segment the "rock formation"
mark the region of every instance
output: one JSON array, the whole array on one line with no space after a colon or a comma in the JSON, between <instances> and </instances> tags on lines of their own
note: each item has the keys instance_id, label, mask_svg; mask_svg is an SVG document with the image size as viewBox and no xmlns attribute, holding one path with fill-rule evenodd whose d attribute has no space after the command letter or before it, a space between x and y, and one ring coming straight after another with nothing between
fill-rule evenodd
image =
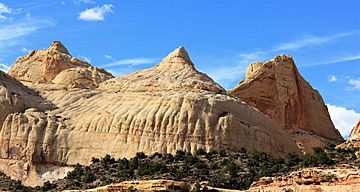
<instances>
[{"instance_id":1,"label":"rock formation","mask_svg":"<svg viewBox=\"0 0 360 192\"><path fill-rule=\"evenodd\" d=\"M51 43L50 48L43 50L33 50L28 55L18 58L14 64L9 70L8 74L21 81L35 83L53 83L63 85L72 88L76 87L79 88L90 88L97 87L100 82L113 78L111 74L102 69L95 68L86 62L71 56L67 49L59 42L56 41Z\"/></svg>"},{"instance_id":2,"label":"rock formation","mask_svg":"<svg viewBox=\"0 0 360 192\"><path fill-rule=\"evenodd\" d=\"M193 191L193 185L185 182L169 180L147 180L145 181L125 181L117 184L113 184L96 188L94 189L85 190L81 190L81 191L90 192L98 192L119 191L128 191L132 189L138 191ZM74 192L80 192L80 190L71 190Z\"/></svg>"},{"instance_id":3,"label":"rock formation","mask_svg":"<svg viewBox=\"0 0 360 192\"><path fill-rule=\"evenodd\" d=\"M181 47L173 52L159 64L149 69L132 73L128 75L105 81L96 89L47 89L44 85L41 94L56 105L57 109L44 112L34 109L30 109L23 113L9 114L3 124L0 134L0 158L7 161L0 164L0 169L16 178L24 180L26 184L38 184L42 179L58 170L56 166L64 167L78 163L88 164L92 157L103 157L106 153L116 157L132 157L137 151L142 151L148 154L156 152L167 153L173 153L177 150L183 150L193 152L200 148L208 150L212 148L223 148L236 151L244 147L250 152L260 150L275 156L282 156L288 153L300 153L295 143L286 132L282 130L280 126L262 113L250 106L227 94L225 90L206 75L197 71L185 50ZM36 180L28 177L30 169L35 170L40 178ZM49 168L43 167L39 170L39 165L46 164ZM14 168L21 167L21 171ZM26 71L32 71L31 67Z\"/></svg>"},{"instance_id":4,"label":"rock formation","mask_svg":"<svg viewBox=\"0 0 360 192\"><path fill-rule=\"evenodd\" d=\"M352 130L346 142L343 143L336 147L341 148L348 148L359 147L360 149L360 117L358 121L358 122ZM358 152L357 155L360 159L360 152Z\"/></svg>"},{"instance_id":5,"label":"rock formation","mask_svg":"<svg viewBox=\"0 0 360 192\"><path fill-rule=\"evenodd\" d=\"M258 181L253 183L249 191L251 192L266 191L280 192L287 191L312 192L317 191L336 192L345 191L352 192L359 191L360 187L360 170L356 168L346 167L338 167L334 168L307 168L292 172L288 174L282 176L272 177L263 177Z\"/></svg>"},{"instance_id":6,"label":"rock formation","mask_svg":"<svg viewBox=\"0 0 360 192\"><path fill-rule=\"evenodd\" d=\"M34 91L25 86L15 79L1 71L0 72L0 128L7 115L12 113L23 112L29 108L36 108L42 111L53 108L52 104L40 96Z\"/></svg>"},{"instance_id":7,"label":"rock formation","mask_svg":"<svg viewBox=\"0 0 360 192\"><path fill-rule=\"evenodd\" d=\"M306 152L310 152L312 148L318 146L322 147L331 141L339 142L344 140L331 121L327 108L321 96L300 74L292 58L288 56L282 55L266 62L255 62L248 67L245 78L236 86L230 92L230 94L237 97L260 110L282 126L284 130L293 135L299 146Z\"/></svg>"},{"instance_id":8,"label":"rock formation","mask_svg":"<svg viewBox=\"0 0 360 192\"><path fill-rule=\"evenodd\" d=\"M353 128L349 137L349 140L360 140L360 117L357 123L354 128Z\"/></svg>"}]
</instances>

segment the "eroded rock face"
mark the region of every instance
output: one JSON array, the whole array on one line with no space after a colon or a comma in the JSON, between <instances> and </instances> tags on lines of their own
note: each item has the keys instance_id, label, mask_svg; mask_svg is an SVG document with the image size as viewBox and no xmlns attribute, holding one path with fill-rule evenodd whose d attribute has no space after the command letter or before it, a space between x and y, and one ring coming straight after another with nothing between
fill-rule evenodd
<instances>
[{"instance_id":1,"label":"eroded rock face","mask_svg":"<svg viewBox=\"0 0 360 192\"><path fill-rule=\"evenodd\" d=\"M8 114L19 112L23 112L29 108L36 108L42 111L53 108L52 104L40 96L39 94L25 86L15 79L1 71L0 72L0 128Z\"/></svg>"},{"instance_id":2,"label":"eroded rock face","mask_svg":"<svg viewBox=\"0 0 360 192\"><path fill-rule=\"evenodd\" d=\"M60 42L56 41L51 43L50 48L43 50L33 50L28 55L18 58L14 64L9 70L8 74L21 81L35 83L54 83L70 87L89 88L97 87L100 82L114 77L111 74L102 69L94 68L88 63L71 56L67 49Z\"/></svg>"},{"instance_id":3,"label":"eroded rock face","mask_svg":"<svg viewBox=\"0 0 360 192\"><path fill-rule=\"evenodd\" d=\"M159 64L152 68L136 72L103 82L97 89L48 89L43 86L41 93L59 108L55 110L49 110L44 113L34 110L29 110L24 113L8 115L2 127L0 134L0 158L15 160L23 162L29 161L35 164L61 165L88 164L92 157L102 157L106 154L116 157L131 157L140 151L150 154L155 152L168 153L175 153L177 149L193 152L200 148L208 150L215 148L223 148L236 151L244 147L250 152L260 150L274 156L283 156L289 153L301 153L295 143L287 133L283 131L279 125L254 108L227 94L223 88L206 75L196 70L184 48L179 48L172 53Z\"/></svg>"},{"instance_id":4,"label":"eroded rock face","mask_svg":"<svg viewBox=\"0 0 360 192\"><path fill-rule=\"evenodd\" d=\"M282 55L276 57L272 60L265 62L255 62L248 67L246 74L245 79L242 81L230 91L230 94L243 100L271 117L275 121L280 124L284 130L292 134L297 141L300 147L309 152L313 147L317 146L324 147L327 142L334 141L338 142L344 140L331 121L327 108L321 96L300 74L292 58L288 56Z\"/></svg>"}]
</instances>

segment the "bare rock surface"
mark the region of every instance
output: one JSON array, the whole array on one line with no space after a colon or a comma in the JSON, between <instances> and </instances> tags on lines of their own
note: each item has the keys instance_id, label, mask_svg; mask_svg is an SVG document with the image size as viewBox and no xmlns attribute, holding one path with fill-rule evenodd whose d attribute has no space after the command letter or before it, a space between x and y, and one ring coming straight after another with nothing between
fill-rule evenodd
<instances>
[{"instance_id":1,"label":"bare rock surface","mask_svg":"<svg viewBox=\"0 0 360 192\"><path fill-rule=\"evenodd\" d=\"M255 62L248 67L245 78L228 93L237 97L260 110L282 126L284 130L292 134L297 141L300 148L307 152L311 151L313 147L319 146L322 147L331 141L340 142L344 140L331 121L329 113L325 104L318 91L312 88L310 84L301 76L293 60L290 56L280 55L269 61L265 62Z\"/></svg>"},{"instance_id":2,"label":"bare rock surface","mask_svg":"<svg viewBox=\"0 0 360 192\"><path fill-rule=\"evenodd\" d=\"M83 164L88 164L92 157L102 157L106 154L116 157L131 157L140 151L150 154L155 152L168 153L174 153L178 150L194 152L198 149L224 148L229 150L236 151L244 147L250 152L261 150L273 156L283 156L289 153L299 153L300 151L289 135L276 123L256 109L227 94L223 88L206 75L196 70L184 48L180 47L173 52L159 64L152 68L136 72L103 82L97 89L59 89L52 86L33 86L46 98L56 105L57 109L43 112L35 109L30 109L22 113L9 114L3 124L0 134L0 157L9 161L28 162L34 166L41 165L58 165L64 167L78 163ZM25 177L30 174L29 169L10 170L0 166L5 173L18 171L15 178L25 180L25 184L32 185L39 184L37 179ZM38 170L36 174L41 175Z\"/></svg>"},{"instance_id":3,"label":"bare rock surface","mask_svg":"<svg viewBox=\"0 0 360 192\"><path fill-rule=\"evenodd\" d=\"M296 192L356 192L360 191L360 168L345 167L327 168L307 168L297 171L292 172L288 174L282 176L272 177L263 177L258 181L253 183L249 191L254 192L264 192L268 191L275 192L284 192L282 191Z\"/></svg>"},{"instance_id":4,"label":"bare rock surface","mask_svg":"<svg viewBox=\"0 0 360 192\"><path fill-rule=\"evenodd\" d=\"M359 147L360 149L360 118L352 130L346 142L345 142L338 146L338 147L342 148L346 148ZM360 157L360 153L356 154Z\"/></svg>"},{"instance_id":5,"label":"bare rock surface","mask_svg":"<svg viewBox=\"0 0 360 192\"><path fill-rule=\"evenodd\" d=\"M90 88L96 87L100 82L114 77L112 75L104 70L93 67L88 63L72 56L70 54L60 41L51 42L50 48L43 50L33 50L28 55L18 58L11 68L9 70L8 74L14 77L20 81L35 83L55 83L71 87Z\"/></svg>"},{"instance_id":6,"label":"bare rock surface","mask_svg":"<svg viewBox=\"0 0 360 192\"><path fill-rule=\"evenodd\" d=\"M349 140L360 140L360 117L357 123L354 128L353 128L349 137Z\"/></svg>"},{"instance_id":7,"label":"bare rock surface","mask_svg":"<svg viewBox=\"0 0 360 192\"><path fill-rule=\"evenodd\" d=\"M23 112L29 108L36 108L42 111L53 108L52 104L45 99L40 96L39 94L25 86L15 79L1 71L0 72L0 127L8 114L19 112Z\"/></svg>"}]
</instances>

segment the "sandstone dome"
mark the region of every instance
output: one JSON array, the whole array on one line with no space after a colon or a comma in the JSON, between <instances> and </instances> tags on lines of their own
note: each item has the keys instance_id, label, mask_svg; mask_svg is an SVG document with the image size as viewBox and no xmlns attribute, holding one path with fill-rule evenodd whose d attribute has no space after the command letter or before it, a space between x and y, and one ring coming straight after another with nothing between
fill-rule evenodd
<instances>
[{"instance_id":1,"label":"sandstone dome","mask_svg":"<svg viewBox=\"0 0 360 192\"><path fill-rule=\"evenodd\" d=\"M44 50L34 50L22 57L18 58L11 68L9 69L8 74L20 81L34 83L53 83L71 87L88 88L96 87L101 82L114 77L111 74L103 69L95 68L88 63L72 56L60 41L53 41L49 48Z\"/></svg>"},{"instance_id":2,"label":"sandstone dome","mask_svg":"<svg viewBox=\"0 0 360 192\"><path fill-rule=\"evenodd\" d=\"M311 152L313 147L325 147L330 142L338 143L344 140L332 122L327 108L321 96L317 90L313 89L309 83L301 76L296 66L294 61L290 56L280 55L269 61L263 62L257 62L250 64L246 72L245 79L239 82L229 93L234 96L239 98L249 104L255 107L281 125L282 129L291 134L297 142L300 148L307 152Z\"/></svg>"}]
</instances>

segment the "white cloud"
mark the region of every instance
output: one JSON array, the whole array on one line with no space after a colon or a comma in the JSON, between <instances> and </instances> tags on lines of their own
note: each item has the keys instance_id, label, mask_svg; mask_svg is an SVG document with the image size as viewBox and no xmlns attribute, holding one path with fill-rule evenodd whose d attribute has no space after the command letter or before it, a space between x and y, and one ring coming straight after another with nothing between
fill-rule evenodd
<instances>
[{"instance_id":1,"label":"white cloud","mask_svg":"<svg viewBox=\"0 0 360 192\"><path fill-rule=\"evenodd\" d=\"M360 90L360 78L356 79L350 79L348 82L348 84L352 87L353 91L355 89L356 90Z\"/></svg>"},{"instance_id":2,"label":"white cloud","mask_svg":"<svg viewBox=\"0 0 360 192\"><path fill-rule=\"evenodd\" d=\"M79 20L92 21L102 21L105 19L105 15L114 11L112 10L114 6L111 4L105 4L99 7L95 7L90 9L86 9L86 10L80 13L78 18Z\"/></svg>"},{"instance_id":3,"label":"white cloud","mask_svg":"<svg viewBox=\"0 0 360 192\"><path fill-rule=\"evenodd\" d=\"M12 13L12 10L4 4L2 3L0 3L0 21L4 21L8 19L9 17L5 15L8 15Z\"/></svg>"},{"instance_id":4,"label":"white cloud","mask_svg":"<svg viewBox=\"0 0 360 192\"><path fill-rule=\"evenodd\" d=\"M328 76L328 81L331 82L336 82L338 80L336 76L335 75L332 75Z\"/></svg>"},{"instance_id":5,"label":"white cloud","mask_svg":"<svg viewBox=\"0 0 360 192\"><path fill-rule=\"evenodd\" d=\"M124 66L128 65L131 66L144 65L149 64L153 64L159 62L159 58L134 58L130 59L124 59L115 61L104 66L105 67L109 67Z\"/></svg>"},{"instance_id":6,"label":"white cloud","mask_svg":"<svg viewBox=\"0 0 360 192\"><path fill-rule=\"evenodd\" d=\"M347 109L344 107L328 104L327 105L328 109L332 120L335 126L340 132L342 136L347 137L348 137L351 132L352 128L354 127L357 122L358 118L360 117L360 113L356 112L356 111L351 109Z\"/></svg>"},{"instance_id":7,"label":"white cloud","mask_svg":"<svg viewBox=\"0 0 360 192\"><path fill-rule=\"evenodd\" d=\"M7 72L9 69L11 67L5 64L0 63L0 70L5 71L3 72Z\"/></svg>"},{"instance_id":8,"label":"white cloud","mask_svg":"<svg viewBox=\"0 0 360 192\"><path fill-rule=\"evenodd\" d=\"M1 3L0 4L0 14L5 13L11 14L9 13L11 13L11 9L6 6L5 4Z\"/></svg>"}]
</instances>

